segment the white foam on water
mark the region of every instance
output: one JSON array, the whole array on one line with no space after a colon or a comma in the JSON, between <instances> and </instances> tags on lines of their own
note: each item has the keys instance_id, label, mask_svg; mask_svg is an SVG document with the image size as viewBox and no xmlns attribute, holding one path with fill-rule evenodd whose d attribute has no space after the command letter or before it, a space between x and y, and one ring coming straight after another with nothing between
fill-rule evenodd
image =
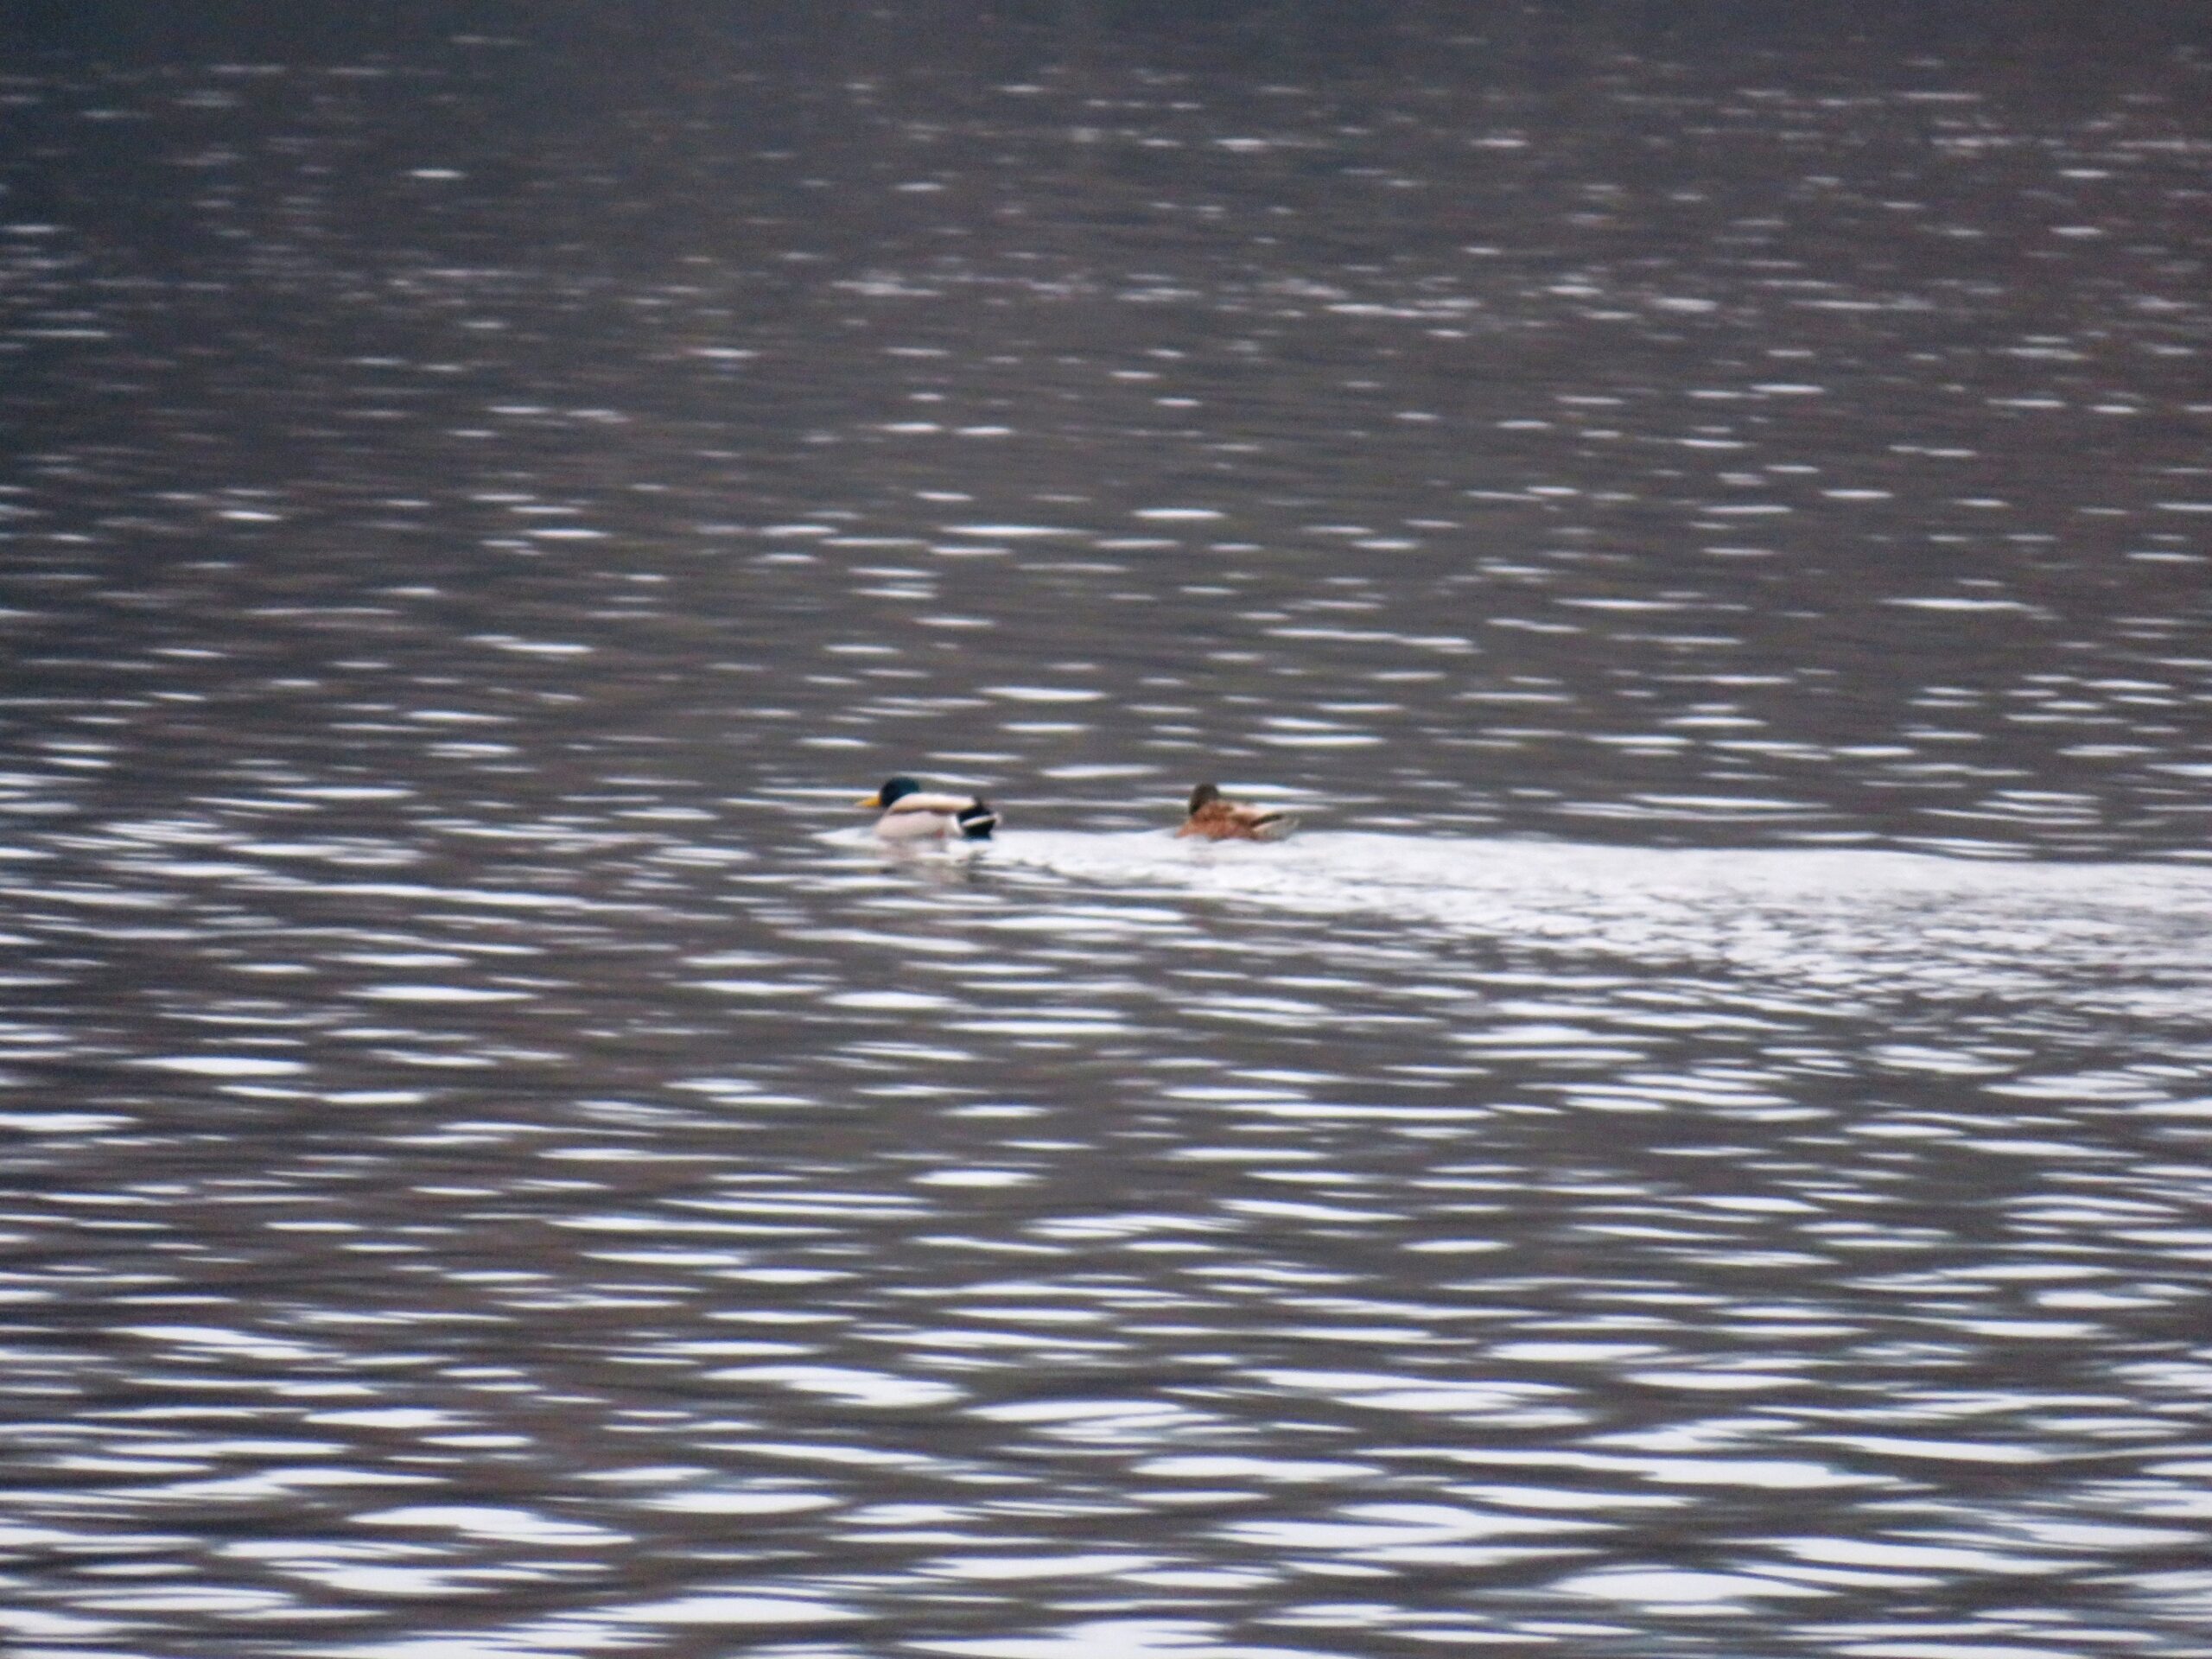
<instances>
[{"instance_id":1,"label":"white foam on water","mask_svg":"<svg viewBox=\"0 0 2212 1659\"><path fill-rule=\"evenodd\" d=\"M1816 849L1695 849L1625 848L1507 839L1311 831L1279 845L1195 843L1158 832L1099 835L1016 830L989 844L990 863L1135 893L1172 892L1261 911L1401 921L1409 928L1629 965L1766 975L1789 985L1819 984L1841 993L2029 990L2065 982L2107 1000L2140 995L2151 1012L2174 992L2212 983L2212 870L2160 863L1966 860L1903 851Z\"/></svg>"}]
</instances>

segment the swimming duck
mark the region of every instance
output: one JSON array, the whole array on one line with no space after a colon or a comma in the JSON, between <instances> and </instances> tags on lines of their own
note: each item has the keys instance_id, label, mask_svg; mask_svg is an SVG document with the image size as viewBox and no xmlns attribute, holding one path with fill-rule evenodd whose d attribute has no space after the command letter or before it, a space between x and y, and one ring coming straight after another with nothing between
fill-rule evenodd
<instances>
[{"instance_id":1,"label":"swimming duck","mask_svg":"<svg viewBox=\"0 0 2212 1659\"><path fill-rule=\"evenodd\" d=\"M1224 797L1217 785L1207 781L1195 787L1189 799L1189 817L1177 832L1178 837L1197 836L1213 840L1242 839L1268 841L1281 839L1296 827L1296 817L1281 810L1233 801Z\"/></svg>"},{"instance_id":2,"label":"swimming duck","mask_svg":"<svg viewBox=\"0 0 2212 1659\"><path fill-rule=\"evenodd\" d=\"M1000 822L996 812L983 798L924 791L913 779L901 775L887 779L874 795L859 801L858 805L880 810L882 815L874 827L877 836L887 840L906 841L944 838L956 834L967 840L987 840Z\"/></svg>"}]
</instances>

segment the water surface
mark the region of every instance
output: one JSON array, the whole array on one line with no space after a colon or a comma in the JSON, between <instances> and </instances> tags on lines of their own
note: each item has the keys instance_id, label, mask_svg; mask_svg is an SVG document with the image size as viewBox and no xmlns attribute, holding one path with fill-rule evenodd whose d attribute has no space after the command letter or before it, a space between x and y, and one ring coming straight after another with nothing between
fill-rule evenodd
<instances>
[{"instance_id":1,"label":"water surface","mask_svg":"<svg viewBox=\"0 0 2212 1659\"><path fill-rule=\"evenodd\" d=\"M1614 6L1514 13L1418 5L1165 9L706 8L644 26L480 16L380 35L332 20L223 40L174 20L26 22L0 71L1 908L6 1208L0 1218L0 1654L452 1659L528 1655L1505 1656L2015 1659L2201 1654L2206 1625L2212 945L2206 55L2184 10L2099 20L1934 5L1894 24ZM891 856L849 803L898 771L990 794L1008 825L987 849ZM1306 828L1280 847L1194 846L1167 833L1199 778L1295 806Z\"/></svg>"}]
</instances>

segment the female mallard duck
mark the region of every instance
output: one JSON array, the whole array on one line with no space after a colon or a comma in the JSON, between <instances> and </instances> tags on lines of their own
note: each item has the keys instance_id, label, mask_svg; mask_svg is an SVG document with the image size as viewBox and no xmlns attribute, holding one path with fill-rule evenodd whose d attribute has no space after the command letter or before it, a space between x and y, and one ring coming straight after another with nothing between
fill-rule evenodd
<instances>
[{"instance_id":1,"label":"female mallard duck","mask_svg":"<svg viewBox=\"0 0 2212 1659\"><path fill-rule=\"evenodd\" d=\"M874 829L878 837L901 842L944 838L956 834L968 840L988 840L1000 821L995 810L981 797L926 792L911 778L897 775L884 783L875 795L861 799L857 804L882 811Z\"/></svg>"},{"instance_id":2,"label":"female mallard duck","mask_svg":"<svg viewBox=\"0 0 2212 1659\"><path fill-rule=\"evenodd\" d=\"M1212 840L1246 839L1266 842L1282 838L1296 826L1296 818L1282 810L1233 801L1224 797L1217 785L1208 781L1195 787L1189 799L1188 818L1177 833L1179 837L1197 836Z\"/></svg>"}]
</instances>

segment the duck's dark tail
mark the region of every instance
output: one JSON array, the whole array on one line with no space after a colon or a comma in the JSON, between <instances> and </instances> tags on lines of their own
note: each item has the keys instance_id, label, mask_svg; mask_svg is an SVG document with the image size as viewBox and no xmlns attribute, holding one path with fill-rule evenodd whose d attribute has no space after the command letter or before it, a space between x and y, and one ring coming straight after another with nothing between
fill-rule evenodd
<instances>
[{"instance_id":1,"label":"duck's dark tail","mask_svg":"<svg viewBox=\"0 0 2212 1659\"><path fill-rule=\"evenodd\" d=\"M997 813L986 800L977 796L956 815L956 822L963 838L973 840L987 840L1001 822Z\"/></svg>"}]
</instances>

